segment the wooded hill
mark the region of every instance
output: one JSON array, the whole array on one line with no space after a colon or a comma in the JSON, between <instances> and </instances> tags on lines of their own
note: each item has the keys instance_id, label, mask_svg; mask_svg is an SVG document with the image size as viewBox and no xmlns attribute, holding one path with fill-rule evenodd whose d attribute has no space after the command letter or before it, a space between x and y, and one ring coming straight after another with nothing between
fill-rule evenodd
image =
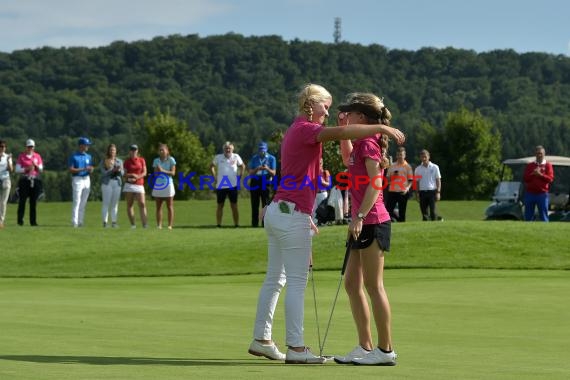
<instances>
[{"instance_id":1,"label":"wooded hill","mask_svg":"<svg viewBox=\"0 0 570 380\"><path fill-rule=\"evenodd\" d=\"M403 129L408 136L407 148L410 161L416 163L418 150L430 145L415 138L423 124L441 130L450 112L456 112L462 106L471 111L479 110L502 135L502 156L506 158L532 155L536 144L543 144L550 155L570 155L570 57L540 53L519 54L511 50L499 50L482 53L451 48L442 49L426 48L415 51L389 49L378 44L363 46L358 44L285 41L280 36L246 37L234 34L201 38L197 35L158 37L152 40L129 43L119 41L100 48L47 48L0 53L0 138L8 140L9 150L15 153L22 150L26 138L34 138L49 170L65 169L68 154L73 150L78 136L88 136L96 142L91 152L100 157L109 141L118 144L122 156L131 142L143 143L145 132L141 127L144 113L168 112L186 124L199 138L204 147L212 145L217 153L225 140L233 141L244 158L249 158L259 140L268 140L275 131L287 129L296 111L295 95L303 83L312 82L324 85L334 96L333 110L351 91L371 91L385 97L385 103L393 113L393 125ZM434 157L435 162L453 158Z\"/></svg>"}]
</instances>

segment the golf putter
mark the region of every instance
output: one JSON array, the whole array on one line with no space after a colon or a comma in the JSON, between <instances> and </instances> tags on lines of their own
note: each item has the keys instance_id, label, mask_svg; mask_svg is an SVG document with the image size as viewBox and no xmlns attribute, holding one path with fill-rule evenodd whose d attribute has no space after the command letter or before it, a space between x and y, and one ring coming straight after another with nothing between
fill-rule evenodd
<instances>
[{"instance_id":1,"label":"golf putter","mask_svg":"<svg viewBox=\"0 0 570 380\"><path fill-rule=\"evenodd\" d=\"M315 314L316 323L318 340L319 344L319 350L322 352L321 344L320 327L317 304L316 288L314 279L313 264L312 255L312 251L311 253L309 267L309 271L311 275L311 279L313 295Z\"/></svg>"},{"instance_id":2,"label":"golf putter","mask_svg":"<svg viewBox=\"0 0 570 380\"><path fill-rule=\"evenodd\" d=\"M312 284L313 296L315 312L315 316L317 329L317 333L319 346L319 355L327 361L331 360L335 357L331 355L322 355L323 349L321 342L320 327L318 312L317 302L316 289L314 278L313 264L312 257L312 251L311 253L309 269L311 276L311 280Z\"/></svg>"},{"instance_id":3,"label":"golf putter","mask_svg":"<svg viewBox=\"0 0 570 380\"><path fill-rule=\"evenodd\" d=\"M339 293L343 278L347 265L350 254L351 245L352 241L352 237L349 232L349 236L346 242L346 249L343 263L341 271L341 275L339 281L335 297L332 305L330 314L325 332L322 344L320 348L320 355L321 357L323 352L329 330L336 303L338 298Z\"/></svg>"}]
</instances>

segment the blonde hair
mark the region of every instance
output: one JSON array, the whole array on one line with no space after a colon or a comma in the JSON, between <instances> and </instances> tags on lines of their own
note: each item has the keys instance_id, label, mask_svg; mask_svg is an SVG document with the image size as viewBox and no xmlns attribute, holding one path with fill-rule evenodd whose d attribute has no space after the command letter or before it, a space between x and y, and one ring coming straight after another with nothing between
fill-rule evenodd
<instances>
[{"instance_id":1,"label":"blonde hair","mask_svg":"<svg viewBox=\"0 0 570 380\"><path fill-rule=\"evenodd\" d=\"M326 101L332 99L332 95L322 86L315 84L310 83L303 86L302 90L298 93L298 113L306 115L309 121L312 121L313 114L312 105L317 103L321 103Z\"/></svg>"}]
</instances>

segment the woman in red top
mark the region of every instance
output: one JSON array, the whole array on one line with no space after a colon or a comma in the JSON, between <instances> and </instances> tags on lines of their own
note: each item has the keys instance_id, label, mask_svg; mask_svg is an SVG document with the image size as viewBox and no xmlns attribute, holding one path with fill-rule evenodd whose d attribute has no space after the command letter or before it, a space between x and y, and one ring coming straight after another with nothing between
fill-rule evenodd
<instances>
[{"instance_id":1,"label":"woman in red top","mask_svg":"<svg viewBox=\"0 0 570 380\"><path fill-rule=\"evenodd\" d=\"M144 178L147 174L146 162L145 162L144 158L138 155L138 146L134 144L130 146L129 153L129 158L125 160L124 164L125 176L125 184L123 188L127 204L127 213L131 224L131 228L136 228L133 203L134 204L135 199L137 201L143 228L147 228L147 212L145 200Z\"/></svg>"},{"instance_id":2,"label":"woman in red top","mask_svg":"<svg viewBox=\"0 0 570 380\"><path fill-rule=\"evenodd\" d=\"M545 151L544 147L539 145L535 149L536 161L529 163L525 168L524 174L525 192L524 198L525 208L525 221L533 221L535 218L535 205L538 209L538 221L549 222L548 214L549 204L549 188L554 179L553 165L545 160Z\"/></svg>"},{"instance_id":3,"label":"woman in red top","mask_svg":"<svg viewBox=\"0 0 570 380\"><path fill-rule=\"evenodd\" d=\"M349 226L349 232L351 236L351 248L345 274L345 286L349 299L353 316L357 329L359 344L347 356L335 357L335 361L340 364L383 365L395 365L397 356L393 349L391 339L391 313L389 301L383 285L384 253L389 250L391 231L390 218L383 201L382 172L390 165L385 153L388 145L386 135L379 135L357 139L352 142L348 140L341 141L341 154L350 176L350 191L352 202L352 220ZM368 93L354 93L348 95L346 103L339 106L338 125L361 124L390 124L391 114L378 96ZM370 326L371 318L366 292L370 298L378 336L378 344L374 346Z\"/></svg>"}]
</instances>

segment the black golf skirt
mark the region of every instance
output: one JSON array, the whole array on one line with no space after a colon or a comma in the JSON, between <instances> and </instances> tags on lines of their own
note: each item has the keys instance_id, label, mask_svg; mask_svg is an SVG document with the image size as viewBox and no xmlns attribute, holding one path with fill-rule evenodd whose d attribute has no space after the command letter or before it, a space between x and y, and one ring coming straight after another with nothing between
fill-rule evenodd
<instances>
[{"instance_id":1,"label":"black golf skirt","mask_svg":"<svg viewBox=\"0 0 570 380\"><path fill-rule=\"evenodd\" d=\"M384 251L390 251L391 225L390 221L378 224L371 224L363 225L361 233L356 241L353 240L351 246L352 249L364 249L368 247L373 243L374 239L378 240L379 247Z\"/></svg>"}]
</instances>

